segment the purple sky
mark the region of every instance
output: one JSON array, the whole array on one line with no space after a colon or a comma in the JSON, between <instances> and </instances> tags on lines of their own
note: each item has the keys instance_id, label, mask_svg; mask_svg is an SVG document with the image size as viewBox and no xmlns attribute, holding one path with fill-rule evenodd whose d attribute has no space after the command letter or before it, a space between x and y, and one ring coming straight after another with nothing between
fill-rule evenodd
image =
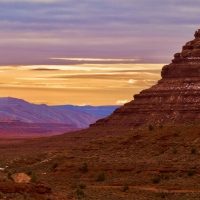
<instances>
[{"instance_id":1,"label":"purple sky","mask_svg":"<svg viewBox=\"0 0 200 200\"><path fill-rule=\"evenodd\" d=\"M28 0L1 0L0 3L0 65L55 64L75 64L77 61L55 60L49 58L109 58L136 59L135 63L169 63L173 57L173 54L181 51L181 47L188 41L193 39L194 32L199 28L199 15L200 1L194 0L127 0L122 1L118 0ZM118 64L122 61L116 61Z\"/></svg>"}]
</instances>

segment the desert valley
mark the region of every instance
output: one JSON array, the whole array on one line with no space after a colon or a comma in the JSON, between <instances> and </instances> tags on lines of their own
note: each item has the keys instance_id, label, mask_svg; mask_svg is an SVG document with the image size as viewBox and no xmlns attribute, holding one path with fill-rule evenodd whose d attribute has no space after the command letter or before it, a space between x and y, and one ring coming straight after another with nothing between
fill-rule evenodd
<instances>
[{"instance_id":1,"label":"desert valley","mask_svg":"<svg viewBox=\"0 0 200 200\"><path fill-rule=\"evenodd\" d=\"M80 110L62 107L49 107L43 104L37 108L42 111L40 115L33 104L12 98L1 99L0 126L2 133L0 140L0 199L15 199L68 200L72 199L99 200L157 200L161 199L176 200L190 200L200 199L200 167L199 163L200 147L200 91L200 29L194 33L195 38L184 45L180 53L175 53L172 63L163 67L161 73L162 78L158 83L134 96L134 100L118 108L105 108ZM50 132L44 131L44 135L40 135L47 126L53 134L56 129L70 131L63 134L47 136ZM14 118L2 118L11 111ZM5 102L10 102L9 111L5 107ZM29 130L32 137L26 137ZM43 121L40 127L38 121ZM20 136L20 132L27 133ZM20 111L20 116L15 114ZM23 123L27 124L22 132L24 127ZM3 137L6 133L9 137ZM8 131L8 127L13 130ZM67 117L68 112L71 116ZM85 129L91 123L90 127ZM16 133L12 134L14 129ZM51 123L52 127L47 124Z\"/></svg>"}]
</instances>

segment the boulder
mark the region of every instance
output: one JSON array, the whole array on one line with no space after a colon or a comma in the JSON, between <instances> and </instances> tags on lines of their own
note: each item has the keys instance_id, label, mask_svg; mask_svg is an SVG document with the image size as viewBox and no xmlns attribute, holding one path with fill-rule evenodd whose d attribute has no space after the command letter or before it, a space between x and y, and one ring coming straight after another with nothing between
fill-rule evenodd
<instances>
[{"instance_id":1,"label":"boulder","mask_svg":"<svg viewBox=\"0 0 200 200\"><path fill-rule=\"evenodd\" d=\"M29 183L31 179L29 176L23 173L14 173L16 174L12 174L11 177L12 178L14 182L19 183Z\"/></svg>"}]
</instances>

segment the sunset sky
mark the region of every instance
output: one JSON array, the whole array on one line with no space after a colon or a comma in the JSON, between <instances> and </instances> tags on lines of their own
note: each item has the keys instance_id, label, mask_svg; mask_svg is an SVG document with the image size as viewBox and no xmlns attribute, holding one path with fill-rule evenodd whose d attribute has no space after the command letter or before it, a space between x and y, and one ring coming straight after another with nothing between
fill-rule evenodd
<instances>
[{"instance_id":1,"label":"sunset sky","mask_svg":"<svg viewBox=\"0 0 200 200\"><path fill-rule=\"evenodd\" d=\"M122 1L118 0L0 0L0 97L9 96L19 98L35 103L45 103L50 105L67 104L83 105L87 104L96 105L111 105L122 104L133 99L133 95L155 84L160 78L160 71L163 65L170 63L175 52L181 52L181 47L188 41L193 39L194 32L200 28L199 17L200 1L196 0L126 0Z\"/></svg>"}]
</instances>

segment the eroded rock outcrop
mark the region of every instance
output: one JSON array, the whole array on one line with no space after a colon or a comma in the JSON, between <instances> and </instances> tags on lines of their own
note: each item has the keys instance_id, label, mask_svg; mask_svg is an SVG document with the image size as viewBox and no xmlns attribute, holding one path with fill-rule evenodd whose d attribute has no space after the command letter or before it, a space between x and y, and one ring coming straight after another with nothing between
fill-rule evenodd
<instances>
[{"instance_id":1,"label":"eroded rock outcrop","mask_svg":"<svg viewBox=\"0 0 200 200\"><path fill-rule=\"evenodd\" d=\"M200 29L194 33L195 39L186 43L183 47L181 53L177 53L175 54L171 64L164 66L161 71L162 79L158 81L158 83L150 88L142 91L138 94L134 95L134 100L117 109L113 114L106 118L98 121L91 127L98 127L104 125L112 127L121 127L125 130L130 129L147 124L173 124L189 122L200 118Z\"/></svg>"}]
</instances>

